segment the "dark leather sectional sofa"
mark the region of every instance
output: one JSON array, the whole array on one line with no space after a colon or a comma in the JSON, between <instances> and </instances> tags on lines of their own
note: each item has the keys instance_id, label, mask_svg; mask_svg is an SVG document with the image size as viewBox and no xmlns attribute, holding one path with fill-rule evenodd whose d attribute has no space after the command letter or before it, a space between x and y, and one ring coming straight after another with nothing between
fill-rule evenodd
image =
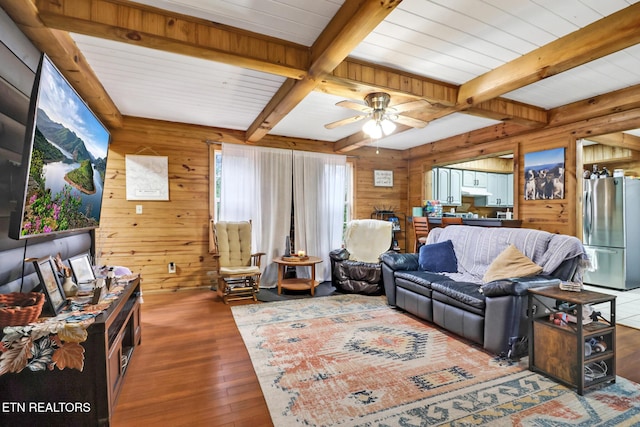
<instances>
[{"instance_id":1,"label":"dark leather sectional sofa","mask_svg":"<svg viewBox=\"0 0 640 427\"><path fill-rule=\"evenodd\" d=\"M428 236L427 245L451 240L457 261L456 273L426 271L420 268L418 254L385 253L381 256L383 280L387 299L389 304L442 327L482 346L485 350L498 355L513 357L521 356L526 348L523 344L528 333L528 323L526 315L527 289L533 286L557 285L562 281L581 281L583 271L589 263L581 243L576 237L553 234L538 230L515 228L490 228L467 226L449 226L432 230ZM531 277L510 277L485 283L481 280L491 264L506 248L512 244L535 263L542 267L541 273Z\"/></svg>"}]
</instances>

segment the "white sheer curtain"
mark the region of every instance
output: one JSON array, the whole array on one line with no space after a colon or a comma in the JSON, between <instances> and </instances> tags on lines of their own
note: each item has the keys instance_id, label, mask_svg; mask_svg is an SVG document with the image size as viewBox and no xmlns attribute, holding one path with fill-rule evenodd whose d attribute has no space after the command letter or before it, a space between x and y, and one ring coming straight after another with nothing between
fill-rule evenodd
<instances>
[{"instance_id":1,"label":"white sheer curtain","mask_svg":"<svg viewBox=\"0 0 640 427\"><path fill-rule=\"evenodd\" d=\"M235 221L252 220L252 248L254 252L265 252L267 256L262 259L263 274L261 280L261 287L274 287L277 282L277 267L271 260L283 254L286 236L290 234L292 190L292 155L290 150L275 149L224 143L222 147L222 160L220 221Z\"/></svg>"},{"instance_id":2,"label":"white sheer curtain","mask_svg":"<svg viewBox=\"0 0 640 427\"><path fill-rule=\"evenodd\" d=\"M346 156L293 151L294 215L295 221L295 247L299 250L304 250L310 255L317 256L323 259L323 263L316 264L316 280L321 282L331 280L331 270L329 252L340 247L342 240L343 219L345 206ZM307 268L298 268L298 277L309 277Z\"/></svg>"}]
</instances>

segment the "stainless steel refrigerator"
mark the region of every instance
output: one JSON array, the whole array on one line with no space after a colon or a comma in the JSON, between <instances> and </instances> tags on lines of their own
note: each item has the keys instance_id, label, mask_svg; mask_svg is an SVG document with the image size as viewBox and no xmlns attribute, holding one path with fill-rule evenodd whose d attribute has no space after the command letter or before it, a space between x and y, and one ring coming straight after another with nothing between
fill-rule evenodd
<instances>
[{"instance_id":1,"label":"stainless steel refrigerator","mask_svg":"<svg viewBox=\"0 0 640 427\"><path fill-rule=\"evenodd\" d=\"M592 263L593 271L587 271L584 276L584 283L600 286L625 290L640 287L640 222L638 218L640 211L640 180L617 177L583 180L583 243Z\"/></svg>"}]
</instances>

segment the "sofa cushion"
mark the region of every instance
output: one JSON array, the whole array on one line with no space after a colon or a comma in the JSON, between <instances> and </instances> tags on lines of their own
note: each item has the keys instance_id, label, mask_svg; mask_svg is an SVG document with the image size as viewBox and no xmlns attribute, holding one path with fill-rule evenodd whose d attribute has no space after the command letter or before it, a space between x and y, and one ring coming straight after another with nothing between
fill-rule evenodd
<instances>
[{"instance_id":1,"label":"sofa cushion","mask_svg":"<svg viewBox=\"0 0 640 427\"><path fill-rule=\"evenodd\" d=\"M432 293L431 286L432 282L436 281L449 280L446 276L434 273L423 271L399 271L395 273L395 283L398 289L404 289L426 297L430 298Z\"/></svg>"},{"instance_id":2,"label":"sofa cushion","mask_svg":"<svg viewBox=\"0 0 640 427\"><path fill-rule=\"evenodd\" d=\"M480 292L480 288L477 284L470 282L461 282L448 280L450 281L433 282L431 285L433 292L432 296L434 300L439 300L480 314L484 314L485 302L486 297Z\"/></svg>"},{"instance_id":3,"label":"sofa cushion","mask_svg":"<svg viewBox=\"0 0 640 427\"><path fill-rule=\"evenodd\" d=\"M499 254L489 266L483 277L483 282L488 283L493 281L516 277L522 277L533 276L541 273L543 268L532 261L512 244Z\"/></svg>"},{"instance_id":4,"label":"sofa cushion","mask_svg":"<svg viewBox=\"0 0 640 427\"><path fill-rule=\"evenodd\" d=\"M395 272L395 279L400 278L404 280L413 282L420 285L424 287L430 288L432 282L447 280L449 279L442 274L438 274L427 271L399 271Z\"/></svg>"},{"instance_id":5,"label":"sofa cushion","mask_svg":"<svg viewBox=\"0 0 640 427\"><path fill-rule=\"evenodd\" d=\"M518 278L511 278L508 280L498 280L487 283L481 286L480 290L486 297L493 297L509 295L515 295L517 296L526 295L528 289L535 287L552 286L556 286L560 284L562 280L549 276L543 276L533 276Z\"/></svg>"},{"instance_id":6,"label":"sofa cushion","mask_svg":"<svg viewBox=\"0 0 640 427\"><path fill-rule=\"evenodd\" d=\"M419 265L421 270L437 273L442 272L457 273L457 260L451 240L447 240L442 242L421 246L419 253Z\"/></svg>"}]
</instances>

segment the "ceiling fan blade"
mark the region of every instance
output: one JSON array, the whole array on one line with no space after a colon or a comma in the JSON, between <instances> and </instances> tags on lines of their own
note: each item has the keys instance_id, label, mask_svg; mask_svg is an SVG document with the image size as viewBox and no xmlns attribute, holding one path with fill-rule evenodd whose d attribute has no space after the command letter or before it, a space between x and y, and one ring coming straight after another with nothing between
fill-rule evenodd
<instances>
[{"instance_id":1,"label":"ceiling fan blade","mask_svg":"<svg viewBox=\"0 0 640 427\"><path fill-rule=\"evenodd\" d=\"M417 128L423 128L427 126L428 122L421 120L409 117L407 116L399 115L393 119L395 121L401 124L412 127Z\"/></svg>"},{"instance_id":2,"label":"ceiling fan blade","mask_svg":"<svg viewBox=\"0 0 640 427\"><path fill-rule=\"evenodd\" d=\"M372 108L366 105L360 104L356 102L345 100L344 100L337 103L335 105L347 108L348 108L365 113L370 113L372 110Z\"/></svg>"},{"instance_id":3,"label":"ceiling fan blade","mask_svg":"<svg viewBox=\"0 0 640 427\"><path fill-rule=\"evenodd\" d=\"M427 107L431 105L428 101L421 99L420 100L412 101L407 102L391 106L391 108L396 112L401 113L407 111L423 108Z\"/></svg>"},{"instance_id":4,"label":"ceiling fan blade","mask_svg":"<svg viewBox=\"0 0 640 427\"><path fill-rule=\"evenodd\" d=\"M325 124L325 128L329 129L333 129L337 127L349 124L354 123L363 119L367 116L363 115L360 115L358 116L350 117L348 118L339 120L331 123Z\"/></svg>"}]
</instances>

